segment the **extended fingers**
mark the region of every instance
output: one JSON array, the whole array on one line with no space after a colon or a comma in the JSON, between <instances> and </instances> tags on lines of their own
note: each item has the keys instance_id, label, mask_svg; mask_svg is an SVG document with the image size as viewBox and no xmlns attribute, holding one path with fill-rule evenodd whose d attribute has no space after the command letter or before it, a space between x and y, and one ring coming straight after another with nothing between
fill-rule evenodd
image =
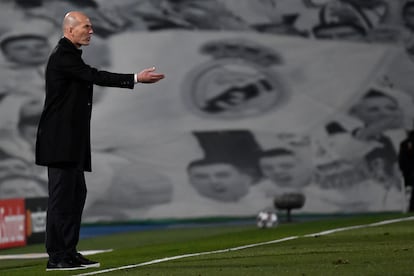
<instances>
[{"instance_id":1,"label":"extended fingers","mask_svg":"<svg viewBox=\"0 0 414 276\"><path fill-rule=\"evenodd\" d=\"M164 78L164 74L156 73L151 73L148 75L152 78L160 78L158 79Z\"/></svg>"}]
</instances>

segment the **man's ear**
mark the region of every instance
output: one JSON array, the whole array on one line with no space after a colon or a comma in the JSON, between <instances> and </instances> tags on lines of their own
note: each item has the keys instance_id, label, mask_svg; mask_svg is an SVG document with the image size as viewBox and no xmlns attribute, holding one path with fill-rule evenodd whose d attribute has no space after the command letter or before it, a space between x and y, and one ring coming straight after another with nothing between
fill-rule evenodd
<instances>
[{"instance_id":1,"label":"man's ear","mask_svg":"<svg viewBox=\"0 0 414 276\"><path fill-rule=\"evenodd\" d=\"M67 28L66 26L65 33L66 34L72 36L73 32L73 27L69 26Z\"/></svg>"}]
</instances>

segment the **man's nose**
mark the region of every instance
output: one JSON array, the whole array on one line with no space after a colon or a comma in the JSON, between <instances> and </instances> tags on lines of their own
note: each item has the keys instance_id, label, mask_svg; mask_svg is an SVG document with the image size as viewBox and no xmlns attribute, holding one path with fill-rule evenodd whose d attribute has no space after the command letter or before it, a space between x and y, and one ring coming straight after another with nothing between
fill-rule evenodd
<instances>
[{"instance_id":1,"label":"man's nose","mask_svg":"<svg viewBox=\"0 0 414 276\"><path fill-rule=\"evenodd\" d=\"M216 187L220 187L222 185L220 180L215 178L211 178L213 179L210 179L210 182L211 186Z\"/></svg>"}]
</instances>

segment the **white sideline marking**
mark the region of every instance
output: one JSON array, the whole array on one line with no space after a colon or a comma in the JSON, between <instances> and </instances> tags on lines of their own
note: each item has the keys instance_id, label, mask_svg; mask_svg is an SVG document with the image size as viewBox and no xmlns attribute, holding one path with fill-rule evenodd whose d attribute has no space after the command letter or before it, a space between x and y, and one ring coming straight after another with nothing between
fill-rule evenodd
<instances>
[{"instance_id":1,"label":"white sideline marking","mask_svg":"<svg viewBox=\"0 0 414 276\"><path fill-rule=\"evenodd\" d=\"M409 217L397 219L386 220L374 223L362 225L358 225L346 227L323 231L316 233L304 235L303 237L314 237L318 236L327 235L333 233L349 230L360 229L360 228L371 227L379 226L389 224L405 221L414 220L414 216L410 216L412 217Z\"/></svg>"},{"instance_id":2,"label":"white sideline marking","mask_svg":"<svg viewBox=\"0 0 414 276\"><path fill-rule=\"evenodd\" d=\"M383 225L395 223L405 221L414 220L414 216L403 218L398 219L386 220L374 223L369 224L352 226L334 229L323 231L317 233L309 234L301 236L293 236L275 240L242 246L219 250L210 251L180 255L158 259L146 262L118 267L107 269L95 271L92 272L74 275L75 276L85 276L94 275L116 271L139 267L174 260L191 257L222 253L240 250L259 246L278 243L291 240L297 239L301 237L314 237L321 236L343 231Z\"/></svg>"},{"instance_id":3,"label":"white sideline marking","mask_svg":"<svg viewBox=\"0 0 414 276\"><path fill-rule=\"evenodd\" d=\"M45 253L28 253L28 254L0 255L0 260L7 260L26 259L30 259L47 258L49 254ZM107 249L105 250L92 250L80 251L80 253L86 256L86 255L90 255L102 253L109 252L113 251L113 249Z\"/></svg>"}]
</instances>

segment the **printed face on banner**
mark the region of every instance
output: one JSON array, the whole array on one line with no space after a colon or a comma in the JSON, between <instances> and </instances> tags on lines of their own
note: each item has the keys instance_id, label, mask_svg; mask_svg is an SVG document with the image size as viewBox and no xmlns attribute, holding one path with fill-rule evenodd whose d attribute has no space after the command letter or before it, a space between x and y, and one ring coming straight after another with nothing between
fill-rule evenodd
<instances>
[{"instance_id":1,"label":"printed face on banner","mask_svg":"<svg viewBox=\"0 0 414 276\"><path fill-rule=\"evenodd\" d=\"M247 40L234 39L211 41L201 46L201 52L212 57L210 61L203 63L194 68L185 79L184 86L184 100L192 111L199 116L222 119L240 119L265 113L284 103L288 94L283 84L281 76L273 70L271 66L282 62L280 54L273 50Z\"/></svg>"}]
</instances>

